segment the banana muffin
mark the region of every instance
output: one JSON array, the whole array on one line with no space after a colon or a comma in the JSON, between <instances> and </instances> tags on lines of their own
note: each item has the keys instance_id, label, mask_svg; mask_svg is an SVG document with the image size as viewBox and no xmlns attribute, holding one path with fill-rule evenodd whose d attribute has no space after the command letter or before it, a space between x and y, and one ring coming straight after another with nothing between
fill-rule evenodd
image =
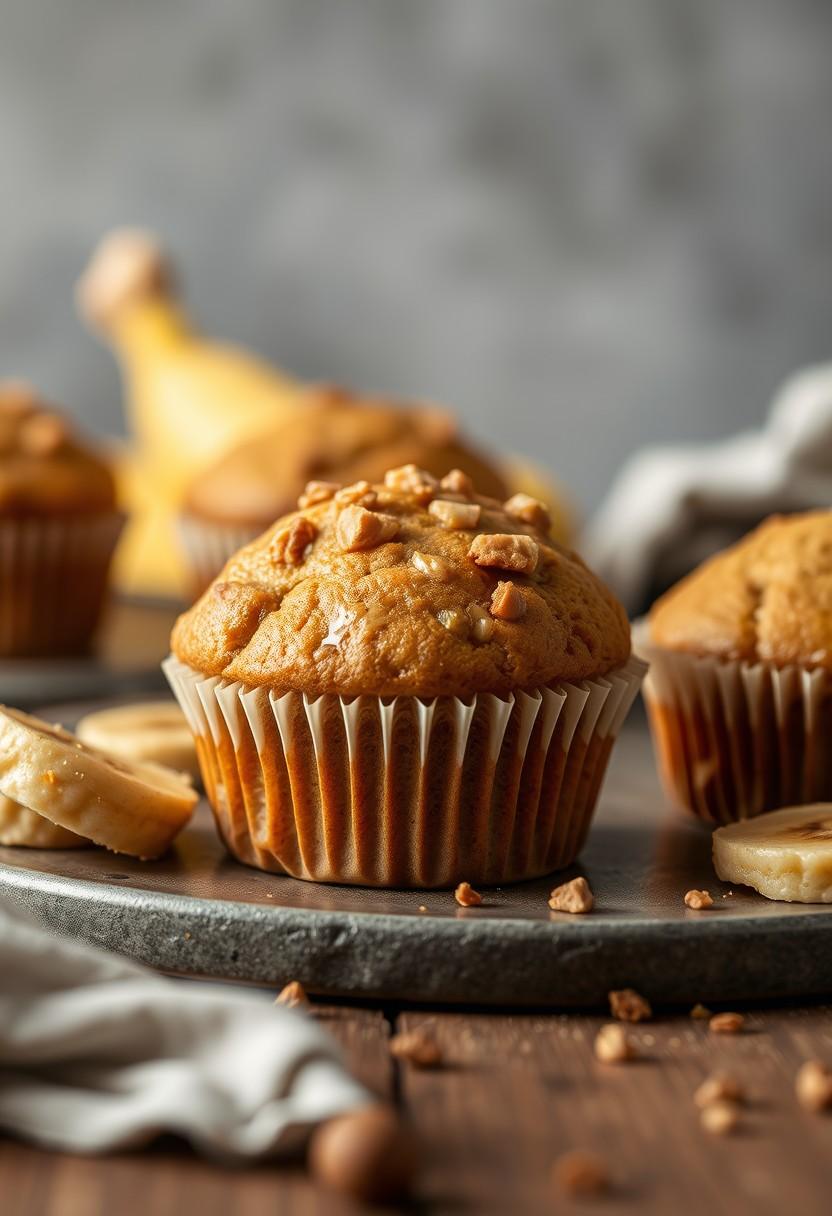
<instances>
[{"instance_id":1,"label":"banana muffin","mask_svg":"<svg viewBox=\"0 0 832 1216\"><path fill-rule=\"evenodd\" d=\"M186 497L179 530L192 572L195 590L200 593L234 553L294 507L308 480L346 484L381 480L387 468L413 462L437 476L456 466L472 478L483 492L499 498L508 494L505 482L495 467L463 441L453 415L436 407L398 405L360 397L336 386L319 386L304 394L304 408L293 419L232 449L194 481Z\"/></svg>"},{"instance_id":2,"label":"banana muffin","mask_svg":"<svg viewBox=\"0 0 832 1216\"><path fill-rule=\"evenodd\" d=\"M303 878L381 886L448 886L460 880L498 882L541 874L571 863L584 841L612 743L638 687L641 665L630 659L630 629L622 607L576 555L550 541L544 504L522 494L503 502L476 493L469 475L457 468L440 480L412 464L389 471L380 483L309 482L295 509L234 557L206 593L176 624L166 672L194 731L205 784L222 835L232 853L245 862Z\"/></svg>"},{"instance_id":3,"label":"banana muffin","mask_svg":"<svg viewBox=\"0 0 832 1216\"><path fill-rule=\"evenodd\" d=\"M49 656L79 653L89 646L105 600L110 562L124 520L117 510L114 477L105 459L75 437L66 418L40 401L29 385L14 381L0 382L0 656Z\"/></svg>"},{"instance_id":4,"label":"banana muffin","mask_svg":"<svg viewBox=\"0 0 832 1216\"><path fill-rule=\"evenodd\" d=\"M641 650L651 662L645 691L662 773L670 793L709 823L726 823L785 805L832 799L832 755L828 741L832 734L832 511L772 517L733 547L712 558L663 596L651 611Z\"/></svg>"}]
</instances>

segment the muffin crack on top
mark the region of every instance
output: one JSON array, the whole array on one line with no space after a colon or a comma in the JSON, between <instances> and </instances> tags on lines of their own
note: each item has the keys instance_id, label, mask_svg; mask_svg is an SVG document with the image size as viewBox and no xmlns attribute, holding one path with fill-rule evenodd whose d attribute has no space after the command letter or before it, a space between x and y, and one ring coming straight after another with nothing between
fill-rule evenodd
<instances>
[{"instance_id":1,"label":"muffin crack on top","mask_svg":"<svg viewBox=\"0 0 832 1216\"><path fill-rule=\"evenodd\" d=\"M524 494L503 502L476 494L466 474L454 469L440 481L412 464L388 471L381 484L310 483L301 495L299 509L282 518L228 562L218 579L176 625L172 641L175 657L201 672L279 690L357 696L506 694L514 689L598 677L626 662L630 652L630 630L623 608L577 556L550 539L546 507Z\"/></svg>"}]
</instances>

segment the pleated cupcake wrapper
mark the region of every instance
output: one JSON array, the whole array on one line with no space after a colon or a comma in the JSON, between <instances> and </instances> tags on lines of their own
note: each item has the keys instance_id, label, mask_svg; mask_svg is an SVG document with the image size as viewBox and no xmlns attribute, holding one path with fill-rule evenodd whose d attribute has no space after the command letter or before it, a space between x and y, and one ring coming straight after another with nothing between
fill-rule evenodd
<instances>
[{"instance_id":1,"label":"pleated cupcake wrapper","mask_svg":"<svg viewBox=\"0 0 832 1216\"><path fill-rule=\"evenodd\" d=\"M320 696L286 693L205 676L171 657L162 666L195 735L204 781L220 832L232 854L250 865L315 881L394 887L444 887L461 881L497 883L540 875L570 864L583 844L613 744L646 670L636 658L606 677L498 697L480 694L467 701L447 696L434 699Z\"/></svg>"},{"instance_id":2,"label":"pleated cupcake wrapper","mask_svg":"<svg viewBox=\"0 0 832 1216\"><path fill-rule=\"evenodd\" d=\"M234 554L257 537L264 530L258 527L226 524L205 520L189 515L181 515L177 521L178 536L188 564L193 590L199 595L214 580Z\"/></svg>"},{"instance_id":3,"label":"pleated cupcake wrapper","mask_svg":"<svg viewBox=\"0 0 832 1216\"><path fill-rule=\"evenodd\" d=\"M667 650L649 643L646 623L639 622L634 631L634 647L651 666L643 688L663 781L669 795L709 823L720 824L741 820L785 805L832 800L832 677L824 670L723 660Z\"/></svg>"},{"instance_id":4,"label":"pleated cupcake wrapper","mask_svg":"<svg viewBox=\"0 0 832 1216\"><path fill-rule=\"evenodd\" d=\"M110 563L124 523L124 516L116 511L94 515L78 515L46 519L31 517L0 520L0 655L7 657L69 654L85 650L96 627L106 595Z\"/></svg>"}]
</instances>

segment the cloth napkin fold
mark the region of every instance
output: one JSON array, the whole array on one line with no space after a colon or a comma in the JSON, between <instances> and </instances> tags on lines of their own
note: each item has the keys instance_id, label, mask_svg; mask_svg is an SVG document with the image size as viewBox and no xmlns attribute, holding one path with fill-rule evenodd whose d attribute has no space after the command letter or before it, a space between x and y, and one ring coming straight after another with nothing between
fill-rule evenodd
<instances>
[{"instance_id":1,"label":"cloth napkin fold","mask_svg":"<svg viewBox=\"0 0 832 1216\"><path fill-rule=\"evenodd\" d=\"M765 427L712 444L651 447L635 455L624 466L584 537L582 551L590 564L614 588L631 614L644 610L652 598L709 555L737 539L769 514L832 506L832 363L804 370L787 381L774 399Z\"/></svg>"},{"instance_id":2,"label":"cloth napkin fold","mask_svg":"<svg viewBox=\"0 0 832 1216\"><path fill-rule=\"evenodd\" d=\"M165 979L114 955L50 933L18 912L8 900L0 902L0 1128L45 1146L80 1152L99 1152L144 1144L163 1131L178 1133L203 1152L234 1158L288 1154L297 1150L312 1124L370 1101L370 1096L345 1070L336 1045L310 1017L272 1003L272 998L249 991Z\"/></svg>"}]
</instances>

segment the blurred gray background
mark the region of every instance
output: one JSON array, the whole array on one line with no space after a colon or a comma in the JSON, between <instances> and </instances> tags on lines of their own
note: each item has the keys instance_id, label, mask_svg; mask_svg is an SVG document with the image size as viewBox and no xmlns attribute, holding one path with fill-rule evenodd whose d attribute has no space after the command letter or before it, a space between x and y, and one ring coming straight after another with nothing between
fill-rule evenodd
<instances>
[{"instance_id":1,"label":"blurred gray background","mask_svg":"<svg viewBox=\"0 0 832 1216\"><path fill-rule=\"evenodd\" d=\"M832 308L832 5L822 0L181 0L0 0L0 374L26 375L104 432L122 429L119 380L109 354L87 335L72 312L72 285L98 235L116 223L156 227L176 255L194 312L207 330L248 343L301 375L451 402L490 443L534 455L564 477L585 509L597 502L624 455L645 441L722 435L759 419L776 384L795 366L829 356Z\"/></svg>"}]
</instances>

